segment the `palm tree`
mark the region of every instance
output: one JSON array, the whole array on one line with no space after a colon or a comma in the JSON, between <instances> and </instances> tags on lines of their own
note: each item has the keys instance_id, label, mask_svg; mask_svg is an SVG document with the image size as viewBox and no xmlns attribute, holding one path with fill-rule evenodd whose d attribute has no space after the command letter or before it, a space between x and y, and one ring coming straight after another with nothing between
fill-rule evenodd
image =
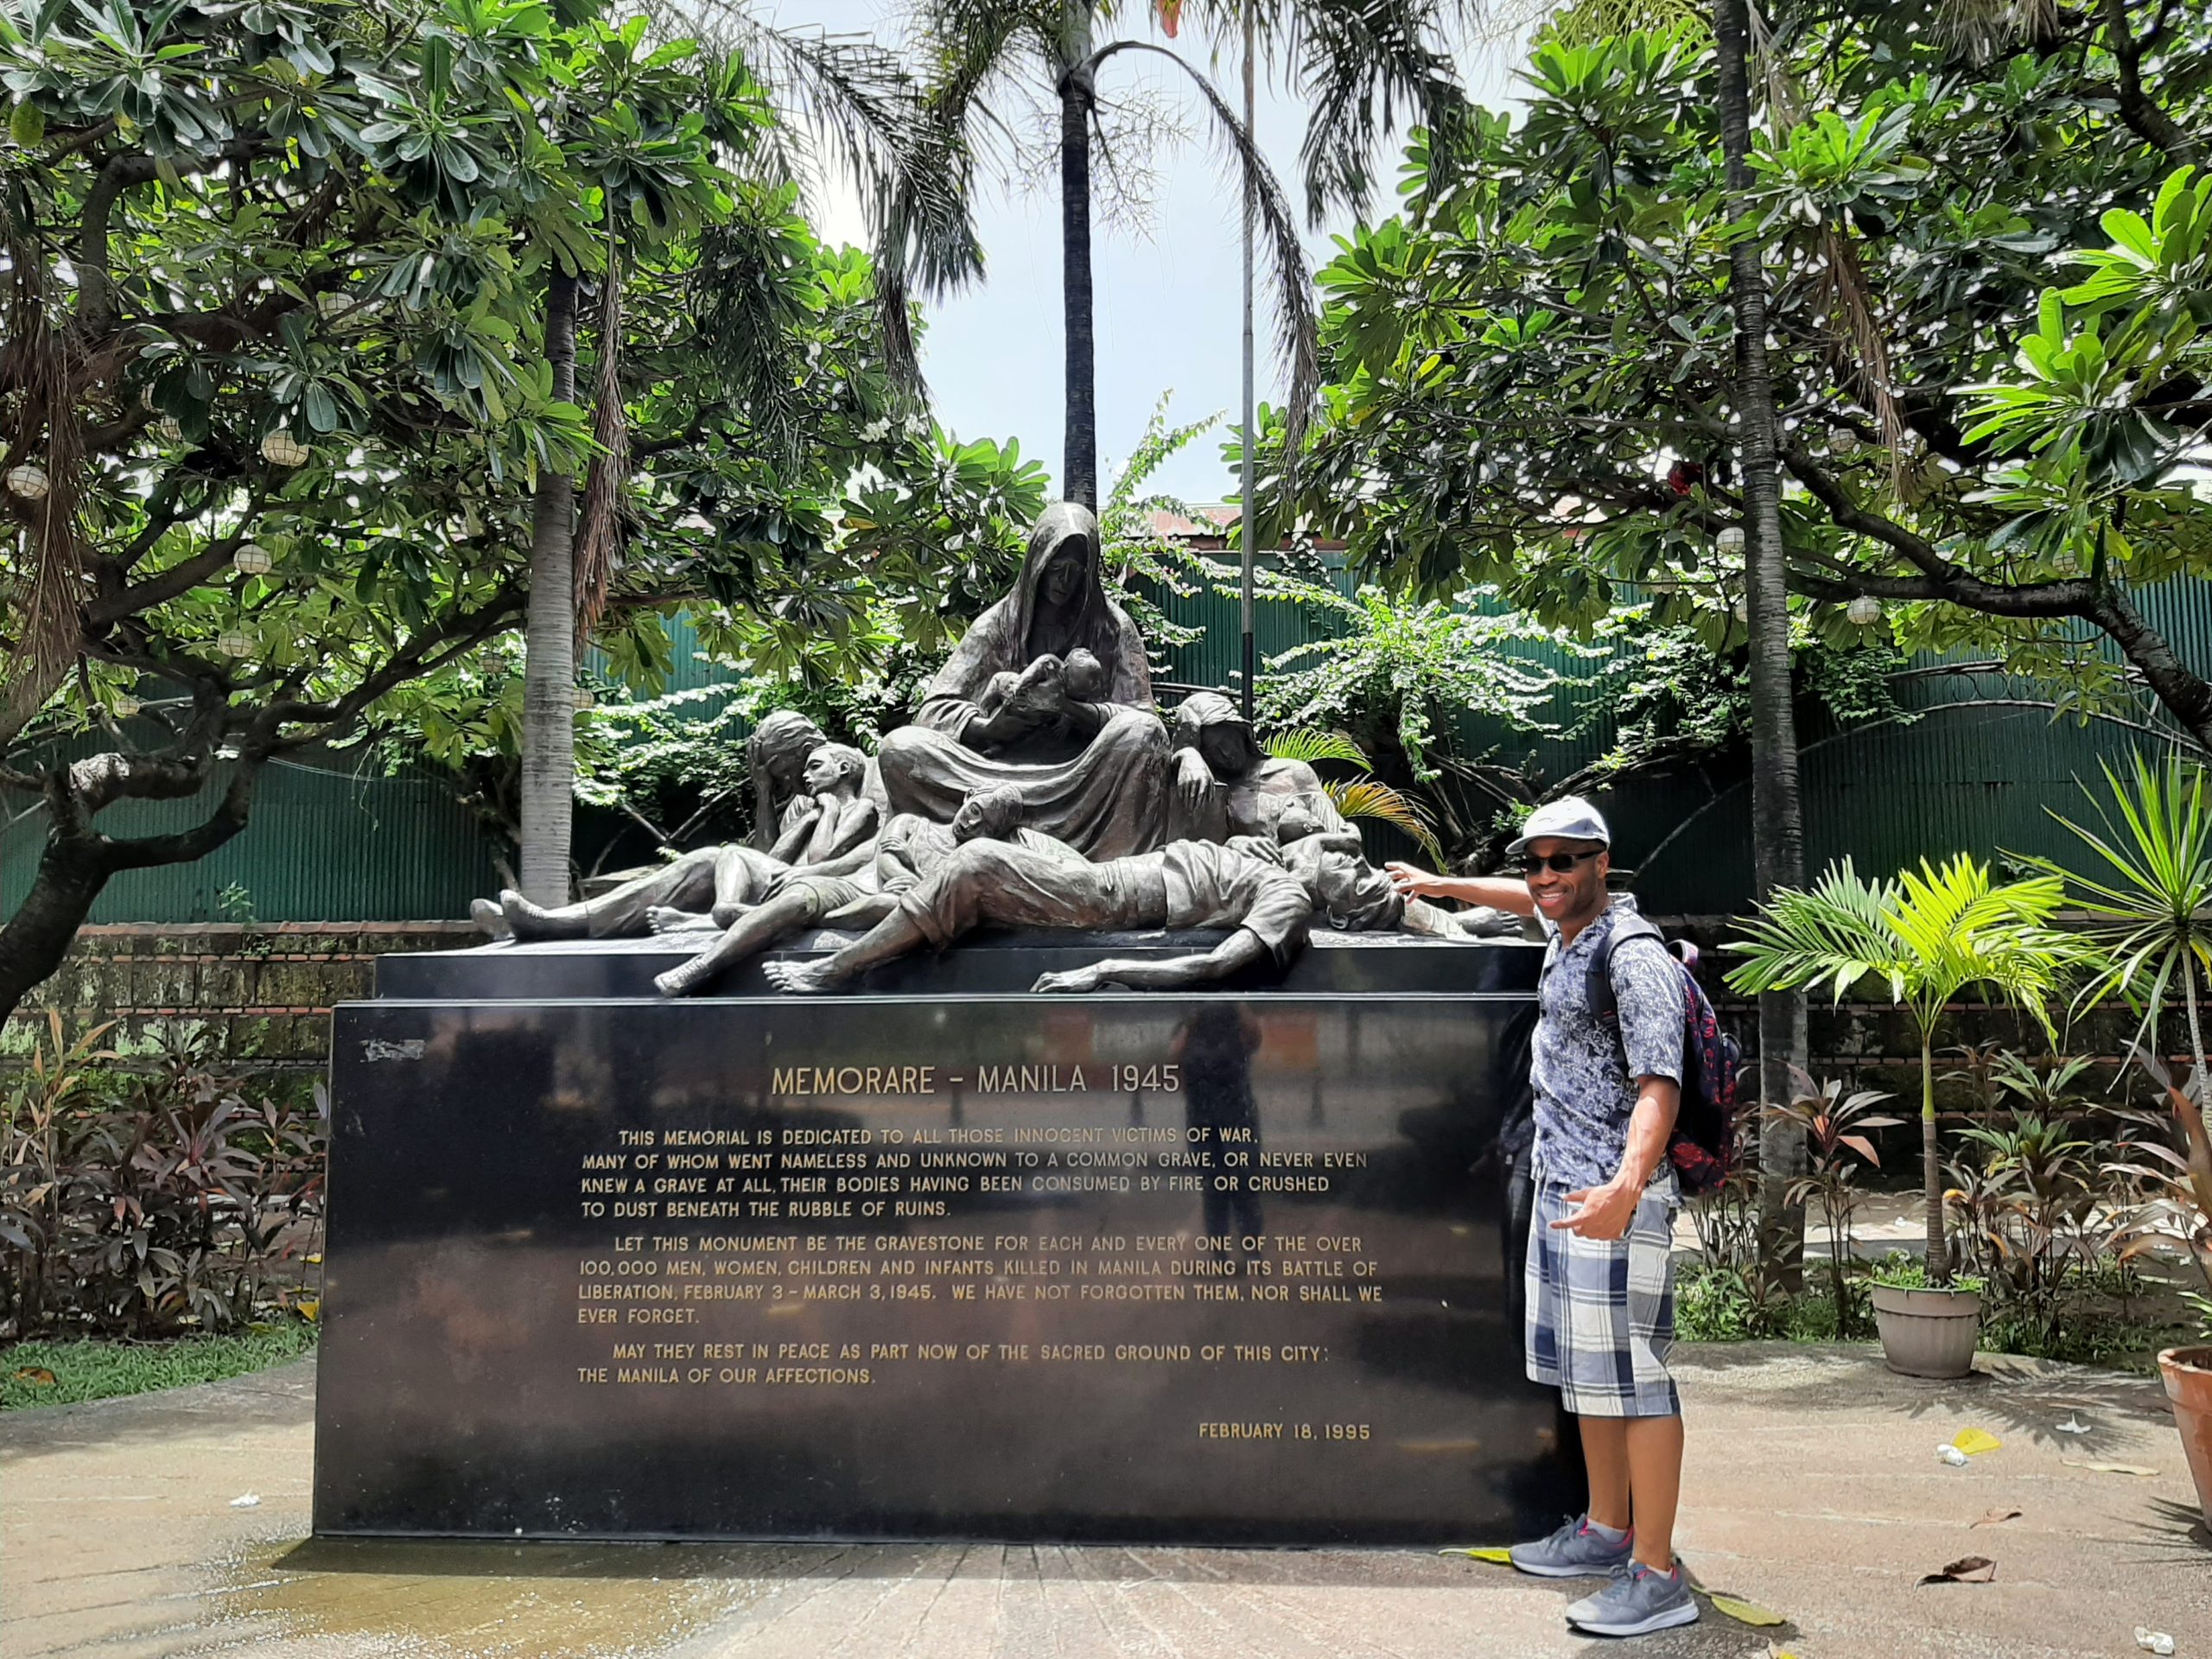
<instances>
[{"instance_id":1,"label":"palm tree","mask_svg":"<svg viewBox=\"0 0 2212 1659\"><path fill-rule=\"evenodd\" d=\"M1019 118L995 106L1025 86L1048 99L1056 118L1064 270L1065 440L1062 494L1095 508L1097 497L1091 245L1094 144L1103 143L1098 76L1111 60L1131 53L1166 60L1195 84L1212 130L1228 149L1264 248L1276 297L1277 347L1287 382L1286 420L1294 449L1319 381L1314 304L1294 215L1246 128L1205 73L1174 51L1150 41L1100 37L1125 9L1122 0L915 0L912 16L939 118L962 157L996 157L1012 169L1008 143ZM1262 9L1251 0L1153 0L1153 8L1171 37L1188 17L1224 45L1241 40L1249 13L1258 51L1292 70L1312 110L1301 155L1308 215L1316 223L1334 205L1363 209L1372 197L1374 148L1402 111L1449 140L1466 107L1440 29L1454 0L1297 0L1290 6Z\"/></svg>"},{"instance_id":2,"label":"palm tree","mask_svg":"<svg viewBox=\"0 0 2212 1659\"><path fill-rule=\"evenodd\" d=\"M655 168L665 156L631 152L659 135L564 132L572 118L588 130L594 114L556 99L548 109L553 135L576 142L607 201L603 226L573 226L546 239L543 347L556 401L577 402L578 302L586 242L604 236L593 275L600 289L593 409L596 448L579 506L575 478L563 467L542 467L534 490L519 800L521 891L540 904L563 904L569 897L574 779L575 662L606 603L621 540L616 516L628 466L620 374L624 257L669 230L671 181ZM709 99L709 126L726 164L779 182L803 180L817 161L856 184L875 221L878 312L890 366L911 386L914 382L907 271L935 290L981 269L963 186L915 86L892 54L872 44L770 26L742 0L700 0L695 16L651 5L658 34L699 37L712 55L701 77L737 101L764 95L777 118L772 125L726 118ZM702 263L698 303L730 379L731 397L760 412L759 429L779 432L776 372L791 368L761 343L779 337L787 321L769 289L751 282L713 287L714 272L742 266L712 259ZM651 74L651 47L610 35L601 39L601 56L610 85ZM562 21L582 23L597 13L593 0L568 0ZM810 132L819 155L797 155L791 133ZM642 218L620 210L640 194L652 198ZM732 61L744 66L737 81L726 70Z\"/></svg>"},{"instance_id":3,"label":"palm tree","mask_svg":"<svg viewBox=\"0 0 2212 1659\"><path fill-rule=\"evenodd\" d=\"M2096 951L2080 938L2047 925L2065 897L2060 879L2049 874L1993 887L1987 866L1961 854L1938 868L1926 862L1893 880L1865 881L1847 858L1831 868L1811 890L1783 889L1770 896L1743 939L1723 947L1745 957L1726 978L1738 991L1816 990L1826 982L1836 1001L1868 981L1886 987L1892 1000L1910 1011L1921 1040L1923 1185L1929 1281L1940 1287L1950 1279L1935 1096L1934 1037L1948 1005L1974 987L2029 1012L2054 1039L2050 999L2071 972L2096 960Z\"/></svg>"},{"instance_id":4,"label":"palm tree","mask_svg":"<svg viewBox=\"0 0 2212 1659\"><path fill-rule=\"evenodd\" d=\"M2065 880L2075 904L2093 918L2088 935L2106 948L2108 961L2083 986L2075 1000L2077 1009L2119 994L2144 1014L2136 1041L2155 1052L2161 1011L2171 1005L2177 992L2185 1015L2200 1109L2206 1103L2208 1070L2201 1007L2202 995L2212 987L2212 782L2204 767L2172 754L2156 763L2139 753L2127 782L2104 767L2113 811L2097 802L2101 826L2093 830L2052 812L2102 861L2102 874L2085 876L2042 857L2031 861L2035 867Z\"/></svg>"},{"instance_id":5,"label":"palm tree","mask_svg":"<svg viewBox=\"0 0 2212 1659\"><path fill-rule=\"evenodd\" d=\"M1728 287L1737 346L1736 404L1741 484L1745 511L1745 576L1752 785L1753 897L1763 901L1778 891L1802 887L1804 878L1803 825L1793 696L1790 630L1777 463L1780 428L1767 355L1767 290L1760 239L1747 229L1753 223L1748 0L1714 0L1713 23L1718 64L1718 110L1731 212L1747 226L1731 244ZM1778 988L1759 998L1760 1098L1777 1105L1791 1100L1791 1073L1805 1065L1806 1013L1803 997ZM1771 1249L1784 1231L1802 1236L1801 1228L1788 1221L1787 1185L1802 1166L1806 1141L1788 1122L1770 1119L1761 1127L1763 1219ZM1793 1261L1796 1249L1779 1252Z\"/></svg>"}]
</instances>

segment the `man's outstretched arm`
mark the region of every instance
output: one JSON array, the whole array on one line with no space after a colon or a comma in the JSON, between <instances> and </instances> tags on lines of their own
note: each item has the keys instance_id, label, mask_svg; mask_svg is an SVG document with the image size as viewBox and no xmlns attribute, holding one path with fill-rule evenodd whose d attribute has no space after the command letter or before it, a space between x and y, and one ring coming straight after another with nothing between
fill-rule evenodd
<instances>
[{"instance_id":1,"label":"man's outstretched arm","mask_svg":"<svg viewBox=\"0 0 2212 1659\"><path fill-rule=\"evenodd\" d=\"M1398 893L1406 898L1447 899L1503 910L1524 917L1534 917L1536 907L1525 880L1516 877L1458 877L1438 874L1402 861L1390 861L1384 868Z\"/></svg>"}]
</instances>

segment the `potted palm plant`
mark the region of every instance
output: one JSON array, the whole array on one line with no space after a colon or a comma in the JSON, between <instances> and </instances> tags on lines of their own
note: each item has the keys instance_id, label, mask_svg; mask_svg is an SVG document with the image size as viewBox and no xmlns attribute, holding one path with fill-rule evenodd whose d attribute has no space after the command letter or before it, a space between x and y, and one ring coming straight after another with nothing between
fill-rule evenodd
<instances>
[{"instance_id":1,"label":"potted palm plant","mask_svg":"<svg viewBox=\"0 0 2212 1659\"><path fill-rule=\"evenodd\" d=\"M2139 755L2126 782L2105 769L2112 806L2096 802L2101 822L2094 829L2059 818L2096 856L2090 875L2063 870L2049 861L2036 861L2047 873L2063 875L2074 902L2088 913L2090 935L2107 948L2106 964L2083 984L2076 1007L2119 995L2143 1015L2132 1051L2164 1093L2178 1148L2159 1138L2130 1142L2127 1151L2154 1161L2113 1166L2152 1182L2154 1198L2120 1229L2125 1252L2180 1246L2204 1280L2205 1296L2195 1298L2208 1342L2212 1344L2212 1138L2204 1118L2209 1079L2201 1003L2212 982L2212 783L2204 768L2172 755L2157 763ZM2212 1345L2168 1349L2159 1361L2208 1522L2212 1524ZM2183 1015L2195 1075L2189 1084L2176 1084L2157 1058L2161 1014L2177 1007Z\"/></svg>"},{"instance_id":2,"label":"potted palm plant","mask_svg":"<svg viewBox=\"0 0 2212 1659\"><path fill-rule=\"evenodd\" d=\"M2064 898L2063 882L2049 874L1996 886L1986 866L1962 854L1937 868L1928 862L1891 880L1865 880L1848 858L1832 867L1810 890L1778 889L1731 949L1743 958L1726 977L1732 988L1745 993L1829 988L1834 1001L1861 987L1883 990L1913 1019L1921 1044L1923 1166L1926 1250L1923 1288L1876 1283L1872 1294L1885 1358L1892 1370L1915 1376L1953 1377L1970 1370L1980 1309L1979 1292L1953 1286L1943 1205L1942 1162L1935 1096L1934 1040L1948 1005L1972 988L2028 1011L2054 1039L2051 1000L2070 974L2094 955L2082 941L2048 925Z\"/></svg>"}]
</instances>

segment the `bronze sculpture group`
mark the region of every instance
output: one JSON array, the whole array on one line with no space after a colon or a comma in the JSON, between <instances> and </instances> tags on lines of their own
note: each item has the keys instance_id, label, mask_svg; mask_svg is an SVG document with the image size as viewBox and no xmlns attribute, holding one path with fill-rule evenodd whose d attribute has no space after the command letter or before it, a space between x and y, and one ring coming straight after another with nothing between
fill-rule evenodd
<instances>
[{"instance_id":1,"label":"bronze sculpture group","mask_svg":"<svg viewBox=\"0 0 2212 1659\"><path fill-rule=\"evenodd\" d=\"M753 843L702 849L587 902L543 908L511 892L474 906L476 919L496 937L594 938L712 925L721 936L655 983L670 996L699 990L726 969L808 927L865 928L860 938L818 961L769 963L769 978L786 992L826 991L926 944L941 947L980 925L1069 930L1213 928L1228 933L1214 949L1165 961L1106 960L1039 979L1037 991L1177 988L1211 982L1266 963L1286 969L1319 914L1337 928L1467 938L1484 929L1419 900L1404 901L1371 864L1311 766L1265 754L1235 703L1217 692L1193 693L1165 725L1156 710L1144 644L1133 621L1105 593L1097 521L1079 504L1055 503L1033 528L1014 590L979 616L930 686L912 724L886 734L873 760L789 710L768 715L747 743L757 804Z\"/></svg>"}]
</instances>

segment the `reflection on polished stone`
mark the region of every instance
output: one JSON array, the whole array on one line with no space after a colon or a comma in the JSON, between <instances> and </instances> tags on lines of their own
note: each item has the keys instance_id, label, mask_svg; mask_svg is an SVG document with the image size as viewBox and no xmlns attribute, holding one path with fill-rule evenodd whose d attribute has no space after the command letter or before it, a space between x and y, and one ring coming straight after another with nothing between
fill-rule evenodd
<instances>
[{"instance_id":1,"label":"reflection on polished stone","mask_svg":"<svg viewBox=\"0 0 2212 1659\"><path fill-rule=\"evenodd\" d=\"M1554 1395L1526 1383L1503 1268L1497 1065L1530 1000L1520 990L1480 995L856 996L838 1001L376 1002L337 1012L332 1213L317 1428L317 1532L724 1538L931 1537L1304 1543L1449 1541L1503 1535L1574 1507Z\"/></svg>"}]
</instances>

